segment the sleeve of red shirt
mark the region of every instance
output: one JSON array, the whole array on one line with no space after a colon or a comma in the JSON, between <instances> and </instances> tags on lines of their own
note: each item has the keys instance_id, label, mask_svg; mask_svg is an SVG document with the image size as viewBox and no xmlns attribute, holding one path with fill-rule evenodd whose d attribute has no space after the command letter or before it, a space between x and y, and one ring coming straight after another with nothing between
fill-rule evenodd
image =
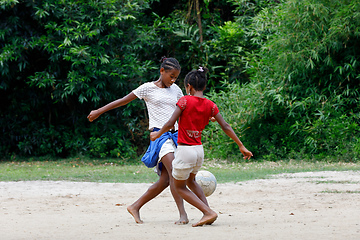
<instances>
[{"instance_id":1,"label":"sleeve of red shirt","mask_svg":"<svg viewBox=\"0 0 360 240\"><path fill-rule=\"evenodd\" d=\"M213 117L220 112L219 111L219 110L216 104L214 103L213 102L212 113L212 117Z\"/></svg>"},{"instance_id":2,"label":"sleeve of red shirt","mask_svg":"<svg viewBox=\"0 0 360 240\"><path fill-rule=\"evenodd\" d=\"M183 97L181 97L177 103L177 105L182 111L186 108L187 102L187 101L184 95Z\"/></svg>"}]
</instances>

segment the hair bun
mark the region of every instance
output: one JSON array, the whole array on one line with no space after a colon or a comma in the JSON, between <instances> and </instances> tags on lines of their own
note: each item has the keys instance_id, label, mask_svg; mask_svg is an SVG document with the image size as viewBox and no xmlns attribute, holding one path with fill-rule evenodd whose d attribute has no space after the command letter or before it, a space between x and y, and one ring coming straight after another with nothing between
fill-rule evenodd
<instances>
[{"instance_id":1,"label":"hair bun","mask_svg":"<svg viewBox=\"0 0 360 240\"><path fill-rule=\"evenodd\" d=\"M199 67L197 70L199 72L203 73L204 75L209 71L206 67L200 66Z\"/></svg>"}]
</instances>

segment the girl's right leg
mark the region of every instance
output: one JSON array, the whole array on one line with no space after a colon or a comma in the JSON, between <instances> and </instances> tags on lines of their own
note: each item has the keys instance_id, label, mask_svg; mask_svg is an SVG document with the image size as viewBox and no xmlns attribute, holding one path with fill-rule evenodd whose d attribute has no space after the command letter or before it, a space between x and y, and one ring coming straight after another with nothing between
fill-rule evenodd
<instances>
[{"instance_id":1,"label":"girl's right leg","mask_svg":"<svg viewBox=\"0 0 360 240\"><path fill-rule=\"evenodd\" d=\"M143 205L151 200L161 193L161 192L169 186L169 176L167 171L163 166L159 180L149 187L147 191L135 202L131 205L127 207L128 212L134 217L136 223L143 223L143 222L140 217L140 209Z\"/></svg>"}]
</instances>

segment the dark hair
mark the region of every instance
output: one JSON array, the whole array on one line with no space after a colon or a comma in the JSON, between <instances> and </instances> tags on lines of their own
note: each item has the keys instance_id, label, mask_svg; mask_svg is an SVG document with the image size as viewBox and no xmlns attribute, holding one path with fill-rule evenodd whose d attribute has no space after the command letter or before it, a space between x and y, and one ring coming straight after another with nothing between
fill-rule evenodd
<instances>
[{"instance_id":1,"label":"dark hair","mask_svg":"<svg viewBox=\"0 0 360 240\"><path fill-rule=\"evenodd\" d=\"M168 70L176 69L180 71L181 69L181 67L178 61L174 58L167 58L164 56L163 56L160 61L161 63L161 68L165 68L163 69Z\"/></svg>"},{"instance_id":2,"label":"dark hair","mask_svg":"<svg viewBox=\"0 0 360 240\"><path fill-rule=\"evenodd\" d=\"M184 81L185 87L188 83L189 84L194 87L195 90L198 91L202 91L206 87L207 81L206 74L209 70L205 67L200 66L198 70L193 70L186 75Z\"/></svg>"}]
</instances>

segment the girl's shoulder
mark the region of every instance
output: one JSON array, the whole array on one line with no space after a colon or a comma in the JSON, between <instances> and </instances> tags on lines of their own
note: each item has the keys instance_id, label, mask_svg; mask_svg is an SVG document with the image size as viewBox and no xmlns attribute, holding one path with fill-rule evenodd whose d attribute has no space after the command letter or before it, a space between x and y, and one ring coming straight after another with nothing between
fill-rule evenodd
<instances>
[{"instance_id":1,"label":"girl's shoulder","mask_svg":"<svg viewBox=\"0 0 360 240\"><path fill-rule=\"evenodd\" d=\"M144 83L143 83L136 88L136 89L140 89L149 88L151 85L155 85L151 82L146 82Z\"/></svg>"},{"instance_id":2,"label":"girl's shoulder","mask_svg":"<svg viewBox=\"0 0 360 240\"><path fill-rule=\"evenodd\" d=\"M176 84L174 82L171 86L171 88L175 89L177 91L181 91L182 92L181 88Z\"/></svg>"},{"instance_id":3,"label":"girl's shoulder","mask_svg":"<svg viewBox=\"0 0 360 240\"><path fill-rule=\"evenodd\" d=\"M174 82L171 86L171 88L180 89L180 87L175 83Z\"/></svg>"},{"instance_id":4,"label":"girl's shoulder","mask_svg":"<svg viewBox=\"0 0 360 240\"><path fill-rule=\"evenodd\" d=\"M156 87L155 83L152 81L150 82L146 82L140 85L140 87Z\"/></svg>"},{"instance_id":5,"label":"girl's shoulder","mask_svg":"<svg viewBox=\"0 0 360 240\"><path fill-rule=\"evenodd\" d=\"M192 101L202 102L206 102L213 103L213 101L212 101L206 97L201 97L190 95L184 95L183 97L188 99Z\"/></svg>"},{"instance_id":6,"label":"girl's shoulder","mask_svg":"<svg viewBox=\"0 0 360 240\"><path fill-rule=\"evenodd\" d=\"M144 91L145 91L149 93L159 91L160 88L157 86L156 85L154 81L150 81L152 82L146 82L142 84L137 88Z\"/></svg>"},{"instance_id":7,"label":"girl's shoulder","mask_svg":"<svg viewBox=\"0 0 360 240\"><path fill-rule=\"evenodd\" d=\"M175 84L173 84L169 87L173 90L171 91L174 91L178 98L178 99L182 97L183 95L184 97L184 95L180 87L174 83Z\"/></svg>"},{"instance_id":8,"label":"girl's shoulder","mask_svg":"<svg viewBox=\"0 0 360 240\"><path fill-rule=\"evenodd\" d=\"M202 98L198 98L195 100L199 102L196 104L199 104L205 106L205 105L211 108L216 107L218 106L211 100L206 97Z\"/></svg>"},{"instance_id":9,"label":"girl's shoulder","mask_svg":"<svg viewBox=\"0 0 360 240\"><path fill-rule=\"evenodd\" d=\"M211 99L205 98L207 102L212 103L210 104L215 104Z\"/></svg>"},{"instance_id":10,"label":"girl's shoulder","mask_svg":"<svg viewBox=\"0 0 360 240\"><path fill-rule=\"evenodd\" d=\"M132 91L139 99L143 99L147 98L148 94L151 94L149 93L153 92L154 87L156 87L154 83L152 82L148 82L141 84L141 85Z\"/></svg>"}]
</instances>

